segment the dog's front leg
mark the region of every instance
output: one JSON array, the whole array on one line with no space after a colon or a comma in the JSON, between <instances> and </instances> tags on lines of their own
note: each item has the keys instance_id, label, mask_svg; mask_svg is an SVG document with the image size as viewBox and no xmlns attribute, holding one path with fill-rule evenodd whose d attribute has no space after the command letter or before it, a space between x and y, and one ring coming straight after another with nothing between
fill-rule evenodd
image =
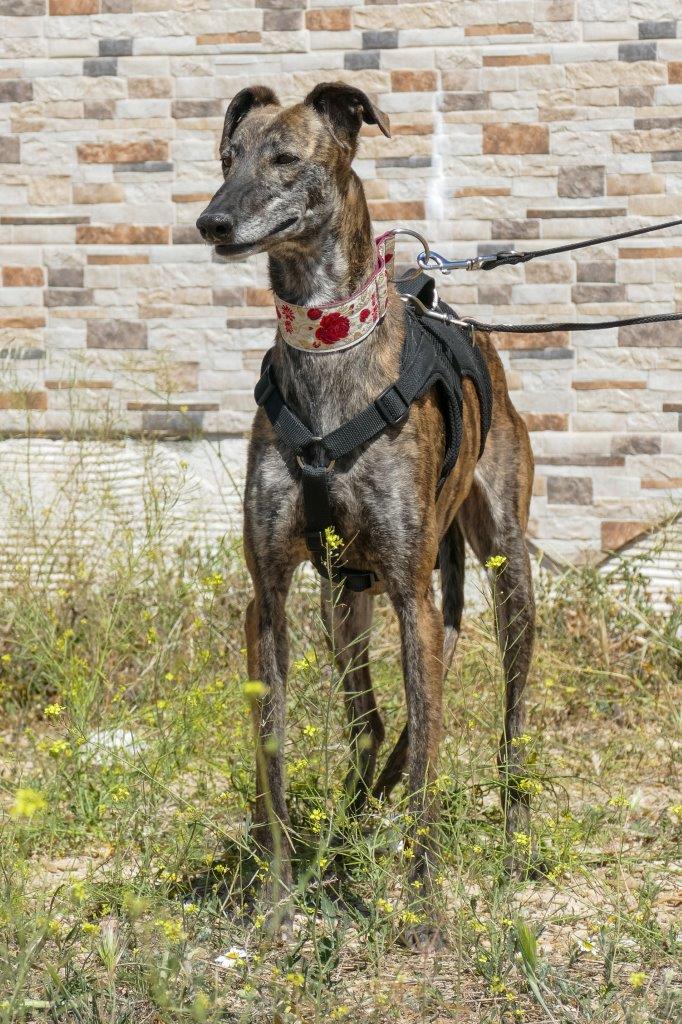
<instances>
[{"instance_id":1,"label":"dog's front leg","mask_svg":"<svg viewBox=\"0 0 682 1024\"><path fill-rule=\"evenodd\" d=\"M256 796L254 834L268 864L269 876L266 887L267 898L275 912L275 925L288 915L278 905L287 898L292 880L289 831L290 825L285 793L284 759L286 681L288 666L288 643L285 610L287 588L264 588L255 581L255 595L248 607L246 617L246 636L250 679L261 681L266 690L252 703L256 752Z\"/></svg>"},{"instance_id":2,"label":"dog's front leg","mask_svg":"<svg viewBox=\"0 0 682 1024\"><path fill-rule=\"evenodd\" d=\"M435 605L429 579L420 592L394 595L393 602L400 622L403 670L407 705L409 741L408 758L408 781L410 801L411 837L405 851L409 859L409 881L411 897L406 914L405 943L418 952L436 948L442 943L433 898L433 877L438 803L435 787L438 753L442 723L443 620Z\"/></svg>"}]
</instances>

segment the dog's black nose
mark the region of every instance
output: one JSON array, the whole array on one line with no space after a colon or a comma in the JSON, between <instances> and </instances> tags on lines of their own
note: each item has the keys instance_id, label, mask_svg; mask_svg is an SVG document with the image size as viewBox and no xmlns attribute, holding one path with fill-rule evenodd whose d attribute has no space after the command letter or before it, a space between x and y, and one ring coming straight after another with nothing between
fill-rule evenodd
<instances>
[{"instance_id":1,"label":"dog's black nose","mask_svg":"<svg viewBox=\"0 0 682 1024\"><path fill-rule=\"evenodd\" d=\"M216 243L223 243L227 241L232 233L233 227L233 223L228 213L214 213L206 211L201 214L196 223L196 226L203 238L208 241Z\"/></svg>"}]
</instances>

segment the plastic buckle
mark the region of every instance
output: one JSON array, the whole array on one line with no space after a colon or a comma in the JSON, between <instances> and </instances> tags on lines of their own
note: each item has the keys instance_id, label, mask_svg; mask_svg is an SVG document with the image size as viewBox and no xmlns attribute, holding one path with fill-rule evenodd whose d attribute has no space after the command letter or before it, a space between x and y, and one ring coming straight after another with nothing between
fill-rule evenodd
<instances>
[{"instance_id":1,"label":"plastic buckle","mask_svg":"<svg viewBox=\"0 0 682 1024\"><path fill-rule=\"evenodd\" d=\"M377 410L388 426L392 426L396 425L406 419L409 413L410 403L406 401L395 384L388 387L375 399L374 404ZM402 405L403 408L396 412L395 408L391 406L387 399L390 392L392 398L395 396Z\"/></svg>"}]
</instances>

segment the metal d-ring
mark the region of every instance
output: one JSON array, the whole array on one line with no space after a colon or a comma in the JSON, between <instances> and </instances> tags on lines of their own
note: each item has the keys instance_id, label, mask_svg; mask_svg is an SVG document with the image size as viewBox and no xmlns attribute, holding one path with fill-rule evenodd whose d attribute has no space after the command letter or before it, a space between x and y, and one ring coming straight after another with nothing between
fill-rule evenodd
<instances>
[{"instance_id":1,"label":"metal d-ring","mask_svg":"<svg viewBox=\"0 0 682 1024\"><path fill-rule=\"evenodd\" d=\"M423 256L428 260L432 254L429 244L425 237L420 233L412 229L396 228L391 230L390 234L394 236L399 235L407 235L412 237L419 241L423 247L423 252L417 260L417 269L414 271L409 271L403 276L402 280L413 280L421 274L423 269L418 260Z\"/></svg>"}]
</instances>

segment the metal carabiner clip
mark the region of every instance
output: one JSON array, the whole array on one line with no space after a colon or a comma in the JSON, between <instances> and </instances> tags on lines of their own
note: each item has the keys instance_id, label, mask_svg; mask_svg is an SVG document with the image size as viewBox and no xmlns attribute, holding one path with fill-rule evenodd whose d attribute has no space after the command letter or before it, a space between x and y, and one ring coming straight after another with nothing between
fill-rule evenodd
<instances>
[{"instance_id":1,"label":"metal carabiner clip","mask_svg":"<svg viewBox=\"0 0 682 1024\"><path fill-rule=\"evenodd\" d=\"M431 250L428 242L422 234L412 229L396 228L389 231L393 236L400 235L407 235L416 239L423 247L423 251L421 255L426 255L427 259L431 257ZM406 272L403 276L402 280L412 280L419 276L423 270L418 257L416 270Z\"/></svg>"}]
</instances>

